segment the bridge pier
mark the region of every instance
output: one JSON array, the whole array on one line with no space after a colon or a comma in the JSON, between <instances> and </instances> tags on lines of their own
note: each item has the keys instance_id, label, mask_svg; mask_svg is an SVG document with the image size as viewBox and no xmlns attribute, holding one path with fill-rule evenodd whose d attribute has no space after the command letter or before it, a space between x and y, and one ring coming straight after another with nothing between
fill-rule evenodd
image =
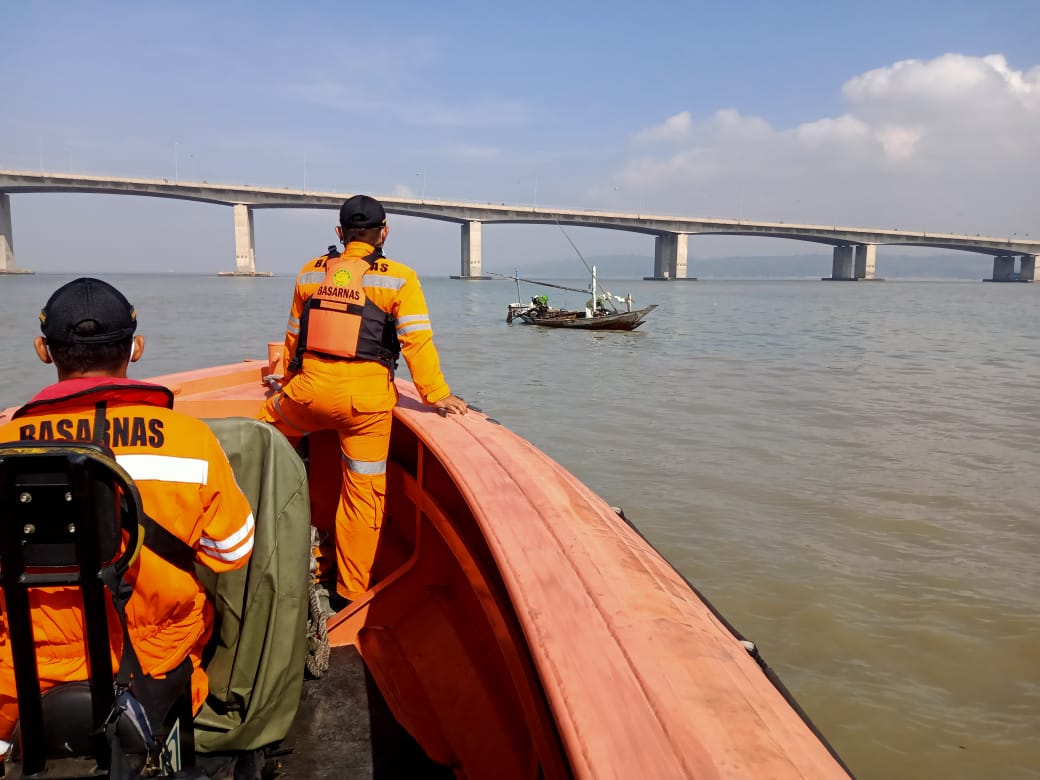
<instances>
[{"instance_id":1,"label":"bridge pier","mask_svg":"<svg viewBox=\"0 0 1040 780\"><path fill-rule=\"evenodd\" d=\"M1016 255L1008 254L994 256L993 277L982 281L1001 282L1035 282L1040 281L1040 274L1037 265L1037 255L1021 255L1019 269L1016 273Z\"/></svg>"},{"instance_id":2,"label":"bridge pier","mask_svg":"<svg viewBox=\"0 0 1040 780\"><path fill-rule=\"evenodd\" d=\"M666 233L657 236L655 240L654 275L649 277L644 277L644 280L684 280L695 281L696 277L687 277L688 241L688 233Z\"/></svg>"},{"instance_id":3,"label":"bridge pier","mask_svg":"<svg viewBox=\"0 0 1040 780\"><path fill-rule=\"evenodd\" d=\"M884 281L876 275L876 244L845 244L835 246L833 250L832 273L831 277L821 277L825 281Z\"/></svg>"},{"instance_id":4,"label":"bridge pier","mask_svg":"<svg viewBox=\"0 0 1040 780\"><path fill-rule=\"evenodd\" d=\"M234 203L233 208L236 256L236 267L234 272L219 272L218 276L262 276L267 277L272 276L272 272L257 272L255 264L255 247L253 213L253 209L245 203Z\"/></svg>"},{"instance_id":5,"label":"bridge pier","mask_svg":"<svg viewBox=\"0 0 1040 780\"><path fill-rule=\"evenodd\" d=\"M821 277L825 281L853 281L856 279L854 266L856 245L838 245L833 248L832 271L831 277Z\"/></svg>"},{"instance_id":6,"label":"bridge pier","mask_svg":"<svg viewBox=\"0 0 1040 780\"><path fill-rule=\"evenodd\" d=\"M9 195L5 193L0 193L0 274L20 274L31 273L31 271L20 270L15 267L13 244L13 230Z\"/></svg>"},{"instance_id":7,"label":"bridge pier","mask_svg":"<svg viewBox=\"0 0 1040 780\"><path fill-rule=\"evenodd\" d=\"M863 244L855 246L855 278L858 280L881 281L876 276L876 244Z\"/></svg>"},{"instance_id":8,"label":"bridge pier","mask_svg":"<svg viewBox=\"0 0 1040 780\"><path fill-rule=\"evenodd\" d=\"M461 225L461 270L460 275L451 275L451 279L474 280L487 280L492 278L482 274L482 223L478 221L469 221Z\"/></svg>"},{"instance_id":9,"label":"bridge pier","mask_svg":"<svg viewBox=\"0 0 1040 780\"><path fill-rule=\"evenodd\" d=\"M1015 271L1015 255L998 255L994 257L992 278L985 281L1000 282L1006 282L1017 281Z\"/></svg>"},{"instance_id":10,"label":"bridge pier","mask_svg":"<svg viewBox=\"0 0 1040 780\"><path fill-rule=\"evenodd\" d=\"M249 275L255 273L255 243L253 211L248 205L239 203L233 206L236 256L236 264L235 273Z\"/></svg>"}]
</instances>

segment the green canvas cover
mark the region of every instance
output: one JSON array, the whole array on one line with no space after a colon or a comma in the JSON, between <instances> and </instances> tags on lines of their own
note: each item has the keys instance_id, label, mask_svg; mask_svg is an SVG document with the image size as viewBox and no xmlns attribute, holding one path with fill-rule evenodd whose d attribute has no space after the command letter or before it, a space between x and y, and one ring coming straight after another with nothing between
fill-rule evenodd
<instances>
[{"instance_id":1,"label":"green canvas cover","mask_svg":"<svg viewBox=\"0 0 1040 780\"><path fill-rule=\"evenodd\" d=\"M306 653L310 549L310 509L305 466L287 439L272 426L249 418L225 418L205 421L217 436L230 461L239 485L251 504L255 521L254 546L249 567L219 575L199 565L198 574L216 606L212 656L205 661L211 693L194 722L198 751L206 752L255 750L284 738L294 719L302 691Z\"/></svg>"}]
</instances>

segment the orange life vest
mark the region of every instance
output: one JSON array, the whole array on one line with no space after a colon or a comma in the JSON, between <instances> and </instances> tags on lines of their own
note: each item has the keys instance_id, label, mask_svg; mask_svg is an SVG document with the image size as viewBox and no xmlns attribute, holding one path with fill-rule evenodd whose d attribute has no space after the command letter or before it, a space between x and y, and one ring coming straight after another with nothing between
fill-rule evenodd
<instances>
[{"instance_id":1,"label":"orange life vest","mask_svg":"<svg viewBox=\"0 0 1040 780\"><path fill-rule=\"evenodd\" d=\"M305 352L332 359L378 361L394 371L400 352L400 345L397 338L395 317L380 308L365 295L364 276L381 254L378 250L364 258L343 258L331 255L327 257L325 275L316 292L306 302L300 320L300 335L295 356L289 370L298 370Z\"/></svg>"}]
</instances>

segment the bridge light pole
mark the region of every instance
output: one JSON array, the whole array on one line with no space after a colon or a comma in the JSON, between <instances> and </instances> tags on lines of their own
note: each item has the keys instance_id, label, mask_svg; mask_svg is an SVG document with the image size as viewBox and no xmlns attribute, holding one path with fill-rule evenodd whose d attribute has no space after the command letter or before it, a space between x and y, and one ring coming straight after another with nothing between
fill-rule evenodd
<instances>
[{"instance_id":1,"label":"bridge light pole","mask_svg":"<svg viewBox=\"0 0 1040 780\"><path fill-rule=\"evenodd\" d=\"M416 177L421 179L420 190L420 200L423 204L425 200L425 192L426 182L425 169L416 172Z\"/></svg>"},{"instance_id":2,"label":"bridge light pole","mask_svg":"<svg viewBox=\"0 0 1040 780\"><path fill-rule=\"evenodd\" d=\"M174 144L175 175L175 184L179 182L179 141L175 139Z\"/></svg>"}]
</instances>

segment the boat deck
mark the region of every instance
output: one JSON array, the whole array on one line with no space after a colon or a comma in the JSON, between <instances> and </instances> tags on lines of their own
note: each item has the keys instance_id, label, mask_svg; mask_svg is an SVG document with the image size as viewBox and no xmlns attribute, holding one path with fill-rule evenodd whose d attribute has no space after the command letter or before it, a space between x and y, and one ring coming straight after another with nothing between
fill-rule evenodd
<instances>
[{"instance_id":1,"label":"boat deck","mask_svg":"<svg viewBox=\"0 0 1040 780\"><path fill-rule=\"evenodd\" d=\"M302 697L292 729L279 747L269 753L263 776L266 780L339 780L347 778L454 778L454 771L429 759L418 745L394 718L355 647L332 647L329 669L321 679L305 681Z\"/></svg>"}]
</instances>

